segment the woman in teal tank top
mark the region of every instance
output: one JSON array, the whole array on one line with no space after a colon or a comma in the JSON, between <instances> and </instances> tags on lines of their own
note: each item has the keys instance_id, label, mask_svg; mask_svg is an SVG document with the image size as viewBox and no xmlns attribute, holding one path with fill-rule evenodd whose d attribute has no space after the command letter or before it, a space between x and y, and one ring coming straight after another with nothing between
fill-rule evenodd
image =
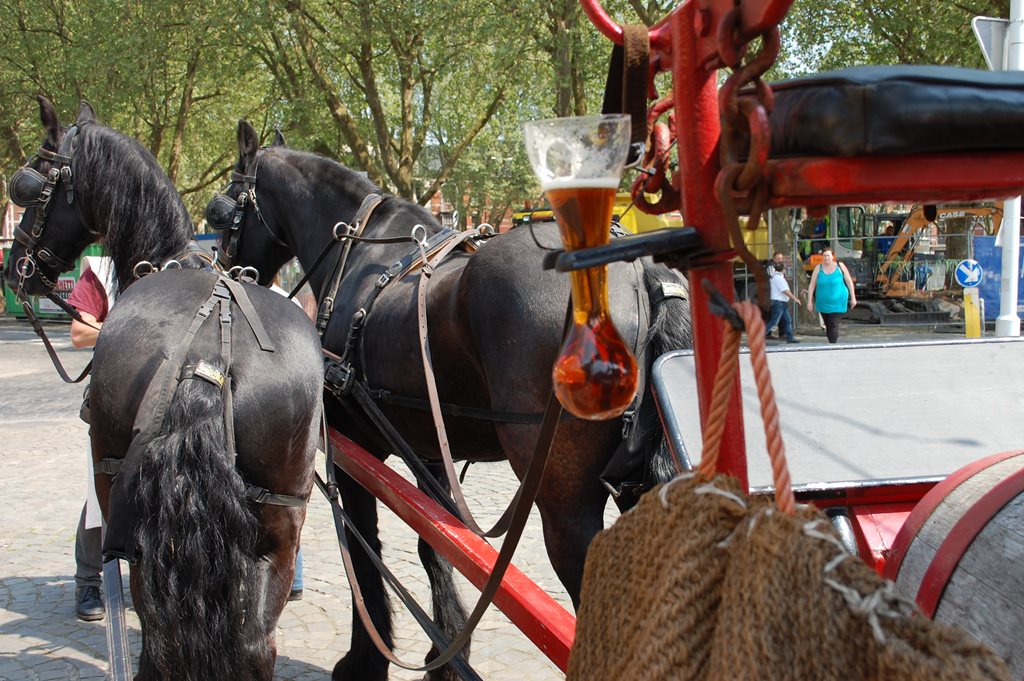
<instances>
[{"instance_id":1,"label":"woman in teal tank top","mask_svg":"<svg viewBox=\"0 0 1024 681\"><path fill-rule=\"evenodd\" d=\"M812 273L809 289L808 311L814 312L816 308L823 318L829 343L836 343L838 339L838 330L839 320L848 310L856 305L856 300L853 281L845 265L837 261L831 248L825 248L822 252L822 263L816 266Z\"/></svg>"}]
</instances>

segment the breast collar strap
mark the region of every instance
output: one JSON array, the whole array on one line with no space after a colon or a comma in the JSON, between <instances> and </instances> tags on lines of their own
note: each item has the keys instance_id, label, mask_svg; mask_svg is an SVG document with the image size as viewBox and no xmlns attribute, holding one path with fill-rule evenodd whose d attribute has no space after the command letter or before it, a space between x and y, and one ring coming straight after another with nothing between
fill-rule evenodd
<instances>
[{"instance_id":1,"label":"breast collar strap","mask_svg":"<svg viewBox=\"0 0 1024 681\"><path fill-rule=\"evenodd\" d=\"M359 341L362 330L377 298L388 285L399 280L406 274L423 265L424 253L429 258L455 240L469 247L473 235L470 231L462 232L449 228L445 228L428 238L422 249L418 244L401 259L392 264L370 291L363 304L354 314L350 324L349 332L341 358L342 363L347 362L356 346L362 347Z\"/></svg>"},{"instance_id":2,"label":"breast collar strap","mask_svg":"<svg viewBox=\"0 0 1024 681\"><path fill-rule=\"evenodd\" d=\"M316 320L316 326L318 333L321 337L326 329L332 315L336 298L354 240L346 239L339 258L331 275L325 280L319 296L320 304ZM379 194L373 193L366 196L349 226L350 234L356 236L362 235L374 211L385 198Z\"/></svg>"}]
</instances>

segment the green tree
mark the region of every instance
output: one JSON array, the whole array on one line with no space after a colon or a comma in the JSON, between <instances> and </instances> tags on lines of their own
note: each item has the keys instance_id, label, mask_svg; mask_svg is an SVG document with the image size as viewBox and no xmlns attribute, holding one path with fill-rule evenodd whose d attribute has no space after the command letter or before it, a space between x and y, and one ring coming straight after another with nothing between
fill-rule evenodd
<instances>
[{"instance_id":1,"label":"green tree","mask_svg":"<svg viewBox=\"0 0 1024 681\"><path fill-rule=\"evenodd\" d=\"M773 74L780 77L790 76L865 64L937 64L984 68L983 57L970 28L971 17L980 16L1008 17L1009 4L1006 0L962 2L954 0L862 0L858 2L830 2L826 0L806 0L794 4L782 26L783 54Z\"/></svg>"},{"instance_id":2,"label":"green tree","mask_svg":"<svg viewBox=\"0 0 1024 681\"><path fill-rule=\"evenodd\" d=\"M456 5L434 0L411 0L383 3L373 0L336 3L319 0L290 0L259 4L260 20L251 49L273 80L278 97L277 116L298 122L289 126L296 145L316 148L368 173L371 179L401 196L425 203L446 181L468 147L498 111L514 84L523 53L508 41L492 41L491 36L501 32L505 16L494 3L477 0ZM444 139L446 154L423 154L436 145ZM317 131L326 123L334 134ZM432 155L431 166L419 162Z\"/></svg>"},{"instance_id":3,"label":"green tree","mask_svg":"<svg viewBox=\"0 0 1024 681\"><path fill-rule=\"evenodd\" d=\"M21 164L34 149L40 137L34 95L43 93L54 102L66 123L71 121L81 98L89 99L105 123L141 141L158 159L184 195L194 215L200 215L211 187L230 160L223 144L212 142L214 131L204 123L223 117L226 99L235 103L258 101L259 86L242 79L247 66L234 55L220 52L237 7L223 0L198 1L154 0L143 3L122 3L109 0L78 0L71 2L26 3L21 0L4 0L0 10L14 19L0 26L0 135L3 139L0 163L5 169ZM233 137L225 124L222 137Z\"/></svg>"},{"instance_id":4,"label":"green tree","mask_svg":"<svg viewBox=\"0 0 1024 681\"><path fill-rule=\"evenodd\" d=\"M268 136L274 127L284 128L291 145L324 153L363 170L386 189L424 203L441 189L465 216L516 204L537 192L522 149L521 124L528 119L596 111L611 45L584 19L576 0L466 0L455 5L437 0L343 0L253 0L240 12L237 3L224 0L154 0L126 3L115 0L0 0L0 165L0 174L8 174L34 152L40 136L35 96L42 93L54 102L65 123L72 119L81 97L91 101L103 122L140 140L159 159L197 218L215 186L223 180L236 155L235 121L246 117ZM645 22L658 17L660 0L616 0L607 5L619 21L634 21L642 9Z\"/></svg>"}]
</instances>

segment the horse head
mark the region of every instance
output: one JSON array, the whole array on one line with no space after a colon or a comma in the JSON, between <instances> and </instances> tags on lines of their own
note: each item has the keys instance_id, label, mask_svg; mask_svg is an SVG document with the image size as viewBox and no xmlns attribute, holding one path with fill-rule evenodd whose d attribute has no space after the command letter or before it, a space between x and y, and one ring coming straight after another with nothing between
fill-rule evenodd
<instances>
[{"instance_id":1,"label":"horse head","mask_svg":"<svg viewBox=\"0 0 1024 681\"><path fill-rule=\"evenodd\" d=\"M205 213L207 224L221 233L217 256L219 264L227 271L237 267L250 267L257 269L259 284L269 285L282 265L295 255L291 246L279 236L280 227L272 227L278 223L273 201L262 207L257 197L257 177L261 161L268 149L260 148L257 131L246 121L241 119L238 124L238 139L239 155L237 163L231 174L228 186L208 203ZM270 149L285 148L284 136L277 130Z\"/></svg>"},{"instance_id":2,"label":"horse head","mask_svg":"<svg viewBox=\"0 0 1024 681\"><path fill-rule=\"evenodd\" d=\"M38 98L41 122L45 131L45 136L35 155L10 178L8 194L13 203L26 209L15 231L15 241L7 261L5 275L8 285L32 295L46 294L54 289L60 275L74 268L75 260L88 244L96 240L98 234L84 222L76 198L73 154L78 145L76 139L82 127L95 121L95 113L86 101L81 102L77 122L65 129L60 123L53 104L41 94Z\"/></svg>"},{"instance_id":3,"label":"horse head","mask_svg":"<svg viewBox=\"0 0 1024 681\"><path fill-rule=\"evenodd\" d=\"M191 218L178 192L153 155L138 142L99 123L91 106L83 100L75 123L62 130L52 104L40 96L40 116L47 135L34 157L11 177L9 193L13 201L27 209L16 232L16 241L6 275L9 284L33 295L52 291L60 274L73 269L75 261L88 244L101 240L113 261L121 289L137 278L133 271L140 259L158 262L184 253L193 232Z\"/></svg>"}]
</instances>

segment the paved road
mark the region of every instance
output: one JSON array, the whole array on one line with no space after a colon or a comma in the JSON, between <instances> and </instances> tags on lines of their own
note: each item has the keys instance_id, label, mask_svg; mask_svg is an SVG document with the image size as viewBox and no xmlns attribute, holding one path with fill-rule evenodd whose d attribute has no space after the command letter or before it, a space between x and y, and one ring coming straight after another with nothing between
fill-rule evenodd
<instances>
[{"instance_id":1,"label":"paved road","mask_svg":"<svg viewBox=\"0 0 1024 681\"><path fill-rule=\"evenodd\" d=\"M77 418L81 388L63 384L54 371L43 348L27 325L0 318L0 557L0 681L42 681L52 679L104 679L106 668L105 623L83 623L74 618L74 533L85 492L85 425ZM288 604L279 622L277 680L325 680L348 644L350 611L348 590L328 506L320 497L313 497L303 534L305 596L302 601ZM481 623L473 643L472 663L484 679L544 681L564 677L506 618L492 607ZM413 589L422 604L428 604L425 578L417 560L414 534L385 509L381 513L386 563ZM466 491L482 522L493 521L515 491L515 480L504 464L478 464L469 470ZM515 560L516 565L569 608L569 601L548 564L540 540L540 525L535 513ZM429 646L407 613L396 615L398 652L408 661L419 662ZM68 368L76 372L88 361L89 352L71 350L67 325L46 325ZM138 651L138 619L129 610L130 642ZM464 600L471 607L479 592L463 581ZM394 668L391 679L418 679L423 675Z\"/></svg>"},{"instance_id":2,"label":"paved road","mask_svg":"<svg viewBox=\"0 0 1024 681\"><path fill-rule=\"evenodd\" d=\"M0 317L0 529L0 681L40 681L48 679L103 679L105 674L106 645L104 623L82 623L74 617L73 547L74 531L85 492L84 444L87 428L77 417L81 388L64 385L54 373L41 344L26 325ZM347 646L350 614L349 599L328 506L317 498L312 504L303 534L305 569L305 599L288 605L279 623L278 680L323 680ZM473 665L485 679L559 679L563 676L493 607L480 625L473 647ZM425 603L425 579L417 562L413 533L385 509L381 514L386 561ZM504 464L481 464L471 468L466 489L474 509L480 509L481 522L494 518L514 492L514 479ZM568 600L548 564L540 540L540 526L535 515L515 559L516 565L568 607ZM406 613L397 615L397 640L402 655L413 662L421 659L428 646ZM87 362L90 353L71 350L67 325L47 325L70 370L76 371ZM906 335L906 330L844 325L842 341ZM823 333L817 329L801 329L804 343L824 343ZM130 640L138 650L138 620L129 612ZM419 674L394 669L391 678L401 681L420 678ZM464 582L465 601L473 603L478 592ZM929 330L919 330L914 336L929 336Z\"/></svg>"}]
</instances>

